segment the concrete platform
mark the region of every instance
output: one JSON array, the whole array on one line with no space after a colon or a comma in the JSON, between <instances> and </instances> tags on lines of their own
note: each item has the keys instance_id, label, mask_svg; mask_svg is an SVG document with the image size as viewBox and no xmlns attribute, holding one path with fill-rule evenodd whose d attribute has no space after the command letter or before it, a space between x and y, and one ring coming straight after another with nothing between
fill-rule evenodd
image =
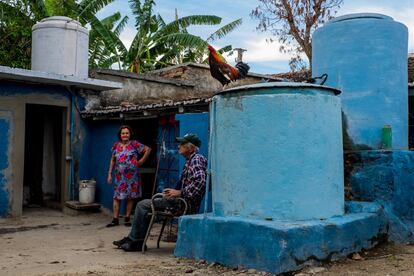
<instances>
[{"instance_id":1,"label":"concrete platform","mask_svg":"<svg viewBox=\"0 0 414 276\"><path fill-rule=\"evenodd\" d=\"M65 214L70 215L76 215L83 214L86 212L99 212L100 210L101 205L97 203L84 204L79 202L80 201L67 201L64 206L63 211Z\"/></svg>"},{"instance_id":2,"label":"concrete platform","mask_svg":"<svg viewBox=\"0 0 414 276\"><path fill-rule=\"evenodd\" d=\"M233 267L241 266L274 273L281 273L300 269L306 265L335 260L346 256L351 253L370 248L376 245L381 238L386 235L387 224L380 206L376 203L350 202L346 206L347 211L346 215L323 220L295 221L264 221L248 219L237 217L216 217L212 215L200 215L184 216L180 219L177 245L175 251L174 256L205 260L209 262L215 262Z\"/></svg>"}]
</instances>

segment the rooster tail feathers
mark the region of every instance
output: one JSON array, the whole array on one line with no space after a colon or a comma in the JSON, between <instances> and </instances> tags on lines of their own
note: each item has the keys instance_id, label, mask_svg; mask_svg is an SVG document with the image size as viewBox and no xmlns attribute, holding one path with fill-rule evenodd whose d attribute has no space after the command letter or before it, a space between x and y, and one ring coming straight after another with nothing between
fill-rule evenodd
<instances>
[{"instance_id":1,"label":"rooster tail feathers","mask_svg":"<svg viewBox=\"0 0 414 276\"><path fill-rule=\"evenodd\" d=\"M246 77L248 72L250 68L250 66L249 65L245 63L240 61L241 62L239 62L234 66L236 67L238 71L240 76L238 77L242 78Z\"/></svg>"}]
</instances>

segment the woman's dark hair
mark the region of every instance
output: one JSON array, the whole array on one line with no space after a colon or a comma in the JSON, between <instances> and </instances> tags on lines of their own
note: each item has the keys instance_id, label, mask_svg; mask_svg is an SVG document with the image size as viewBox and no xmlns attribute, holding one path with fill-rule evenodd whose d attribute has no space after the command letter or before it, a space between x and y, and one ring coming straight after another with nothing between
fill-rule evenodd
<instances>
[{"instance_id":1,"label":"woman's dark hair","mask_svg":"<svg viewBox=\"0 0 414 276\"><path fill-rule=\"evenodd\" d=\"M128 125L123 125L119 128L118 133L117 135L119 140L121 141L121 131L124 129L128 129L130 133L130 140L131 140L133 136L133 132L131 127Z\"/></svg>"}]
</instances>

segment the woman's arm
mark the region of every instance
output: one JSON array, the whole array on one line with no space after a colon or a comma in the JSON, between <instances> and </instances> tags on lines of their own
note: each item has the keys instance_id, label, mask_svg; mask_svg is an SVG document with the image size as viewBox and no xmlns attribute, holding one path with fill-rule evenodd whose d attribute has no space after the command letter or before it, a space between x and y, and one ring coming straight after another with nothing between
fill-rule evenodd
<instances>
[{"instance_id":1,"label":"woman's arm","mask_svg":"<svg viewBox=\"0 0 414 276\"><path fill-rule=\"evenodd\" d=\"M139 160L138 161L138 167L140 167L148 158L150 154L151 150L152 149L147 146L144 146L144 148L143 153L144 153L141 159Z\"/></svg>"},{"instance_id":2,"label":"woman's arm","mask_svg":"<svg viewBox=\"0 0 414 276\"><path fill-rule=\"evenodd\" d=\"M115 162L115 157L116 156L112 155L110 161L109 168L108 172L107 181L108 184L112 184L112 173Z\"/></svg>"}]
</instances>

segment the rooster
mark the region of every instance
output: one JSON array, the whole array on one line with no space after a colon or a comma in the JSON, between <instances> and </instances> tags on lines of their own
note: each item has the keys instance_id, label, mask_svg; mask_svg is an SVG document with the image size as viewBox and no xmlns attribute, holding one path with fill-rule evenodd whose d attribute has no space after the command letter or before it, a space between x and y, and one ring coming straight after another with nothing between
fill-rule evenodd
<instances>
[{"instance_id":1,"label":"rooster","mask_svg":"<svg viewBox=\"0 0 414 276\"><path fill-rule=\"evenodd\" d=\"M218 80L223 86L228 84L232 81L246 77L247 74L250 68L247 64L240 61L234 67L228 64L224 58L210 45L208 45L209 55L209 62L210 70L212 77Z\"/></svg>"}]
</instances>

